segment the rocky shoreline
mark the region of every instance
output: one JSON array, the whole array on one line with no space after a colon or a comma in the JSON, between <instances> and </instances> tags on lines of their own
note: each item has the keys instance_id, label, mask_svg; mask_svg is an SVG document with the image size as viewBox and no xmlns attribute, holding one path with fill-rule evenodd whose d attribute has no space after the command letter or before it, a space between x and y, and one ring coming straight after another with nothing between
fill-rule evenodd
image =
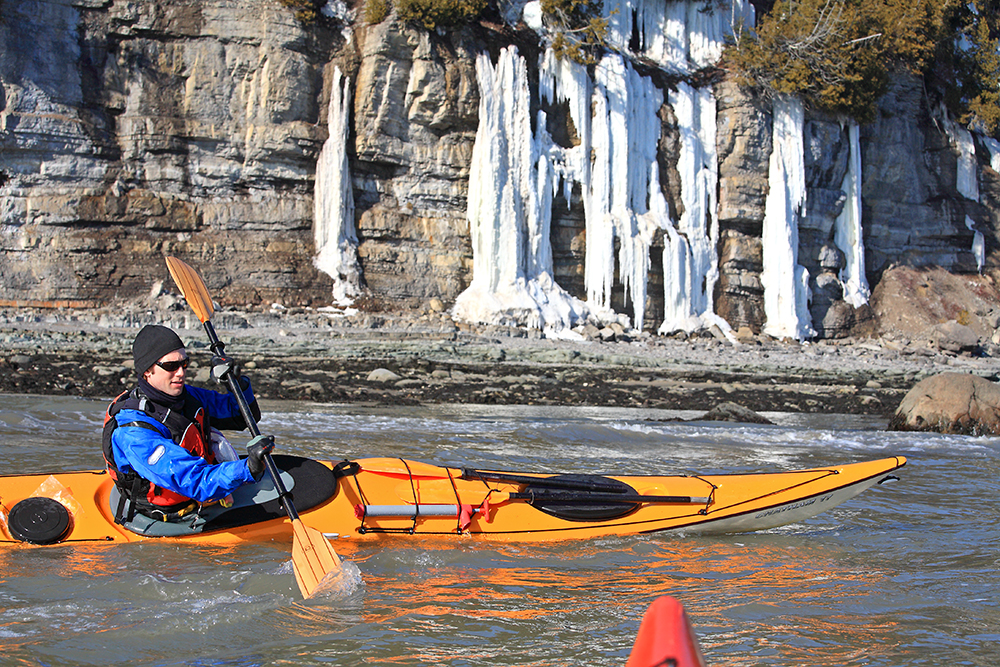
<instances>
[{"instance_id":1,"label":"rocky shoreline","mask_svg":"<svg viewBox=\"0 0 1000 667\"><path fill-rule=\"evenodd\" d=\"M483 404L590 406L709 411L728 403L754 411L891 416L908 390L919 380L947 371L965 372L996 380L995 359L947 352L887 339L829 341L799 343L752 336L735 343L708 332L690 337L663 337L621 330L581 340L548 339L524 330L458 325L445 313L430 310L420 314L352 313L278 309L267 313L217 312L212 320L229 353L242 363L262 399L374 405ZM130 343L140 325L154 321L174 327L186 342L192 357L191 382L207 384L209 351L198 319L174 307L164 312L25 310L0 312L0 391L4 393L112 397L132 382Z\"/></svg>"}]
</instances>

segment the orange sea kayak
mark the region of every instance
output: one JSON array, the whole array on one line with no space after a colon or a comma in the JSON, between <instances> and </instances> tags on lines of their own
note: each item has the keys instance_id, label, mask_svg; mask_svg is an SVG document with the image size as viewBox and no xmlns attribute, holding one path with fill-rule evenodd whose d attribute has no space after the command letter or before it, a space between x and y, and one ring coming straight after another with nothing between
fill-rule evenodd
<instances>
[{"instance_id":1,"label":"orange sea kayak","mask_svg":"<svg viewBox=\"0 0 1000 667\"><path fill-rule=\"evenodd\" d=\"M304 524L331 536L360 541L415 535L447 537L462 535L503 542L578 539L679 530L703 533L723 533L761 530L800 521L831 508L884 481L895 478L891 473L906 464L903 457L789 472L679 476L562 475L449 468L401 459L373 458L334 463L289 456L274 457ZM0 543L50 544L92 542L128 542L155 537L218 544L290 538L291 528L269 479L236 491L231 508L214 505L200 507L180 524L136 516L128 528L114 523L118 495L104 470L62 473L0 476Z\"/></svg>"}]
</instances>

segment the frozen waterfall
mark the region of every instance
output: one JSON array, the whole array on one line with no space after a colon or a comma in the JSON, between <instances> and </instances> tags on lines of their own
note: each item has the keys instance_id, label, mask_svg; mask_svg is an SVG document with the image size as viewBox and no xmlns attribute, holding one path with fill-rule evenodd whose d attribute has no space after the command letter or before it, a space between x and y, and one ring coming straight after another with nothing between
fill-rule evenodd
<instances>
[{"instance_id":1,"label":"frozen waterfall","mask_svg":"<svg viewBox=\"0 0 1000 667\"><path fill-rule=\"evenodd\" d=\"M991 166L994 171L1000 172L1000 141L989 137L984 137L983 140L990 154L991 162Z\"/></svg>"},{"instance_id":2,"label":"frozen waterfall","mask_svg":"<svg viewBox=\"0 0 1000 667\"><path fill-rule=\"evenodd\" d=\"M956 188L963 196L974 201L979 201L978 174L978 166L975 151L975 146L971 132L952 120L945 118L945 129L958 152L956 182Z\"/></svg>"},{"instance_id":3,"label":"frozen waterfall","mask_svg":"<svg viewBox=\"0 0 1000 667\"><path fill-rule=\"evenodd\" d=\"M993 170L1000 173L1000 141L989 137L983 137L983 141L990 154L990 163ZM985 239L982 233L977 231L974 240L973 251L977 258L979 269L981 271L985 262Z\"/></svg>"},{"instance_id":4,"label":"frozen waterfall","mask_svg":"<svg viewBox=\"0 0 1000 667\"><path fill-rule=\"evenodd\" d=\"M971 132L948 117L947 111L942 108L941 113L944 119L944 127L950 139L958 152L956 171L956 189L966 198L978 202L980 198L978 183L978 162L976 157L974 140ZM985 238L981 231L975 230L975 222L971 217L965 216L965 225L973 234L972 252L977 261L978 270L982 270L985 260ZM992 152L992 148L987 142L987 146L991 151L991 166L996 168L998 160Z\"/></svg>"},{"instance_id":5,"label":"frozen waterfall","mask_svg":"<svg viewBox=\"0 0 1000 667\"><path fill-rule=\"evenodd\" d=\"M322 148L317 162L314 201L314 240L317 254L313 262L317 268L333 278L333 299L340 305L349 305L354 297L359 294L359 269L357 255L357 240L354 228L354 200L346 150L350 115L350 100L349 81L337 67L334 72L328 112L328 125L329 135Z\"/></svg>"},{"instance_id":6,"label":"frozen waterfall","mask_svg":"<svg viewBox=\"0 0 1000 667\"><path fill-rule=\"evenodd\" d=\"M530 101L526 64L513 46L502 50L497 65L493 67L488 54L481 54L476 62L480 93L479 124L471 162L467 212L473 248L473 278L471 284L457 299L452 312L456 318L483 323L517 325L557 332L570 328L586 311L585 304L567 293L552 280L552 261L549 234L551 211L551 171L541 157L551 144L544 130L544 117L538 121L539 137L531 132Z\"/></svg>"},{"instance_id":7,"label":"frozen waterfall","mask_svg":"<svg viewBox=\"0 0 1000 667\"><path fill-rule=\"evenodd\" d=\"M973 237L972 252L977 261L977 270L981 272L985 262L985 238L982 232L975 229L975 222L971 217L966 216L965 221L966 227L973 232Z\"/></svg>"},{"instance_id":8,"label":"frozen waterfall","mask_svg":"<svg viewBox=\"0 0 1000 667\"><path fill-rule=\"evenodd\" d=\"M803 139L804 112L801 102L796 98L777 96L774 100L773 123L773 147L769 165L769 180L770 188L766 201L762 235L763 255L763 268L761 279L764 289L764 301L766 321L764 332L776 338L790 338L801 340L814 336L808 305L810 295L808 271L798 263L798 220L806 200Z\"/></svg>"},{"instance_id":9,"label":"frozen waterfall","mask_svg":"<svg viewBox=\"0 0 1000 667\"><path fill-rule=\"evenodd\" d=\"M663 255L665 294L665 314L659 332L666 333L681 330L691 332L712 323L719 324L725 332L730 329L722 319L714 316L713 292L718 276L717 263L718 223L716 215L718 172L716 148L716 104L710 88L696 89L682 82L668 98L677 118L681 144L681 151L677 166L682 185L681 196L684 211L678 224L664 226L666 232Z\"/></svg>"},{"instance_id":10,"label":"frozen waterfall","mask_svg":"<svg viewBox=\"0 0 1000 667\"><path fill-rule=\"evenodd\" d=\"M473 282L457 301L452 314L461 319L487 323L521 323L555 332L593 314L605 322L625 317L612 311L611 300L616 277L614 248L618 244L618 278L631 308L631 323L641 329L644 323L651 246L662 231L664 242L665 313L661 331L692 330L716 323L728 332L728 325L713 313L712 292L718 276L717 261L715 102L710 88L696 89L682 82L670 96L682 139L680 163L683 216L672 221L660 182L657 155L664 95L649 77L640 74L620 53L605 54L590 77L585 67L546 51L539 62L539 98L550 104L566 102L579 143L569 148L556 145L547 133L544 113L540 113L532 134L526 64L513 48L503 50L495 69L485 54L476 61L480 87L480 119L470 176L468 216L473 240ZM609 42L625 52L637 53L674 73L690 73L717 60L734 25L753 22L753 7L744 0L733 0L731 6L697 0L662 3L609 2L604 8L609 19ZM553 197L561 188L568 203L577 184L582 198L586 229L584 278L587 303L571 297L553 281L548 235Z\"/></svg>"},{"instance_id":11,"label":"frozen waterfall","mask_svg":"<svg viewBox=\"0 0 1000 667\"><path fill-rule=\"evenodd\" d=\"M590 201L587 207L587 259L586 276L588 303L603 312L610 312L614 264L613 255L615 236L619 238L620 279L633 306L635 327L642 327L649 263L649 249L655 227L669 221L650 219L648 202L651 195L662 196L658 190L651 194L650 173L656 169L656 152L659 127L657 112L662 104L662 94L649 79L638 74L625 59L615 53L604 57L596 68L592 104L591 138L592 178L586 191ZM592 244L592 237L600 240Z\"/></svg>"},{"instance_id":12,"label":"frozen waterfall","mask_svg":"<svg viewBox=\"0 0 1000 667\"><path fill-rule=\"evenodd\" d=\"M604 0L604 17L608 22L607 41L619 51L636 53L654 62L666 71L684 74L715 64L722 55L726 38L743 25L752 27L754 23L754 9L748 0L733 0L727 3L700 0L644 2L631 0Z\"/></svg>"},{"instance_id":13,"label":"frozen waterfall","mask_svg":"<svg viewBox=\"0 0 1000 667\"><path fill-rule=\"evenodd\" d=\"M846 195L845 206L835 222L834 242L845 255L845 265L842 269L839 276L843 286L843 299L856 309L868 302L870 292L865 273L864 247L861 220L861 184L862 166L858 123L852 120L847 122L850 151L848 166L841 188Z\"/></svg>"}]
</instances>

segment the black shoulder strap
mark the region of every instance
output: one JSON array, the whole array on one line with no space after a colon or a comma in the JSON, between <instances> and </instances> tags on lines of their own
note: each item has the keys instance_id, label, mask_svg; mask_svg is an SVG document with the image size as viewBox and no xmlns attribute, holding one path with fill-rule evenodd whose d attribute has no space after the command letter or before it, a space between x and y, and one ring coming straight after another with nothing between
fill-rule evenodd
<instances>
[{"instance_id":1,"label":"black shoulder strap","mask_svg":"<svg viewBox=\"0 0 1000 667\"><path fill-rule=\"evenodd\" d=\"M173 434L182 434L195 420L197 412L202 406L196 398L185 392L182 411L175 411L152 401L143 394L137 387L128 395L132 407L141 411L162 424ZM119 410L125 407L124 402Z\"/></svg>"}]
</instances>

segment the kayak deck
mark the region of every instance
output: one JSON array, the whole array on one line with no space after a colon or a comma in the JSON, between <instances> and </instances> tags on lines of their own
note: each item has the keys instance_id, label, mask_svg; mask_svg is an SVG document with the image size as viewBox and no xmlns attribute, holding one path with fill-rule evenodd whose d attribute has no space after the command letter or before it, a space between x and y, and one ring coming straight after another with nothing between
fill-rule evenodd
<instances>
[{"instance_id":1,"label":"kayak deck","mask_svg":"<svg viewBox=\"0 0 1000 667\"><path fill-rule=\"evenodd\" d=\"M761 530L803 520L844 502L884 479L906 463L902 456L870 462L790 472L685 476L601 476L592 481L613 480L629 485L640 497L674 498L674 502L640 502L619 516L596 518L604 510L600 502L584 505L579 519L551 515L525 499L509 500L509 494L523 495L528 484L483 480L492 474L480 470L466 476L462 470L390 459L366 459L358 462L363 471L342 481L338 495L328 508L341 517L348 505L357 508L377 505L373 498L393 498L400 514L405 509L427 505L453 508L447 517L416 514L379 516L357 510L357 520L330 532L353 537L395 533L441 535L469 532L490 540L531 541L590 538L683 529L701 533L719 533ZM564 492L574 498L609 497L603 491ZM552 479L540 475L514 475L518 478L529 477ZM333 517L317 524L334 525ZM585 517L590 510L595 518Z\"/></svg>"},{"instance_id":2,"label":"kayak deck","mask_svg":"<svg viewBox=\"0 0 1000 667\"><path fill-rule=\"evenodd\" d=\"M299 514L304 524L332 536L368 542L396 535L454 536L463 534L500 542L582 539L675 530L703 533L724 533L762 530L800 521L832 508L887 479L907 462L902 456L873 461L787 472L678 476L561 475L458 469L393 458L359 459L350 463L320 462L334 479L332 496ZM71 519L67 534L58 542L129 542L151 538L115 525L110 495L114 484L103 470L47 474L0 476L0 544L23 542L12 535L6 516L22 500L41 496L55 499L67 509ZM253 523L224 520L210 521L202 532L170 538L203 543L226 543L290 539L291 527L286 518L274 513L256 516ZM294 500L298 491L289 488Z\"/></svg>"}]
</instances>

